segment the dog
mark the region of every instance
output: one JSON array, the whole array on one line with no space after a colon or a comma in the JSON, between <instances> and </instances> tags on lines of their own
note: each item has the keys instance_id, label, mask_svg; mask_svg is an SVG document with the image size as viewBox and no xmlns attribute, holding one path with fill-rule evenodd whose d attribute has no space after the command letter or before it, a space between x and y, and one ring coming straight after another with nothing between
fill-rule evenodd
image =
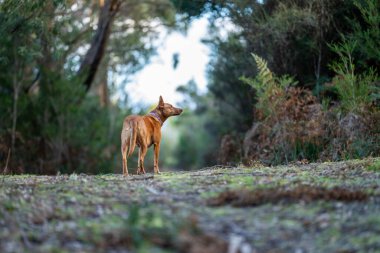
<instances>
[{"instance_id":1,"label":"dog","mask_svg":"<svg viewBox=\"0 0 380 253\"><path fill-rule=\"evenodd\" d=\"M123 168L123 175L128 177L127 158L132 155L132 154L137 144L139 148L138 165L137 174L145 174L144 161L145 156L149 147L154 145L154 173L160 174L160 172L158 164L161 138L161 128L164 122L170 117L180 115L184 111L180 108L177 108L168 103L164 103L162 96L159 97L159 102L156 108L144 116L134 115L127 116L124 120L121 135L121 148Z\"/></svg>"}]
</instances>

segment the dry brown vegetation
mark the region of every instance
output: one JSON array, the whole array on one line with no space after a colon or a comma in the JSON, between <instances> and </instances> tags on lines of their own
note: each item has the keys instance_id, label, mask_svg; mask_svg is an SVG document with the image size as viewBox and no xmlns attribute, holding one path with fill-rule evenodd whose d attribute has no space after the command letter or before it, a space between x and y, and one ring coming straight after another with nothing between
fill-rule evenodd
<instances>
[{"instance_id":1,"label":"dry brown vegetation","mask_svg":"<svg viewBox=\"0 0 380 253\"><path fill-rule=\"evenodd\" d=\"M367 155L374 155L379 154L380 150L379 141L379 131L380 119L378 109L374 108L365 108L359 113L349 113L343 116L338 110L338 108L333 106L328 109L323 109L322 105L310 91L300 88L291 88L281 91L277 96L273 96L269 98L273 107L270 109L271 113L266 117L261 116L261 120L254 124L250 130L246 133L243 146L244 148L244 161L248 164L252 161L259 160L270 164L285 163L296 160L307 159L311 161L340 160L350 157L359 157ZM257 111L258 115L261 115L260 110Z\"/></svg>"},{"instance_id":2,"label":"dry brown vegetation","mask_svg":"<svg viewBox=\"0 0 380 253\"><path fill-rule=\"evenodd\" d=\"M345 202L358 201L364 201L368 199L368 194L360 190L353 190L337 187L330 189L320 187L305 185L301 185L287 190L286 187L282 187L270 189L265 189L249 190L243 189L231 190L220 193L217 197L211 198L207 201L208 205L213 206L219 206L227 204L237 207L252 206L256 206L269 203L275 204L279 203L298 202L296 201L308 202L320 200L327 201L341 201Z\"/></svg>"}]
</instances>

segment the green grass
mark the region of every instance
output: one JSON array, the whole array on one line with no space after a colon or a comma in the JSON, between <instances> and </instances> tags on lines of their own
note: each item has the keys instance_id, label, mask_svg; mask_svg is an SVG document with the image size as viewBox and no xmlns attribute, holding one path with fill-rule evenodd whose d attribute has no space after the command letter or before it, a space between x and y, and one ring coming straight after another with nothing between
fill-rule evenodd
<instances>
[{"instance_id":1,"label":"green grass","mask_svg":"<svg viewBox=\"0 0 380 253\"><path fill-rule=\"evenodd\" d=\"M380 172L380 160L375 160L377 161L374 161L367 166L367 169L371 171Z\"/></svg>"}]
</instances>

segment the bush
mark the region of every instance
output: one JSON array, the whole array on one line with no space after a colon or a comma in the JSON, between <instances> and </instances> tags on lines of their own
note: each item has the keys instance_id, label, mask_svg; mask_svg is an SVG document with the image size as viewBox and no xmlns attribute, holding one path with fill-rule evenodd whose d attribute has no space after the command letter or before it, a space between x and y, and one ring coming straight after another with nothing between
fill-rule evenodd
<instances>
[{"instance_id":1,"label":"bush","mask_svg":"<svg viewBox=\"0 0 380 253\"><path fill-rule=\"evenodd\" d=\"M308 90L297 87L293 87L294 83L291 78L287 77L278 78L268 69L265 61L258 56L254 55L259 71L258 76L253 79L244 77L240 79L256 89L258 96L256 110L261 117L246 134L244 142L244 160L248 163L257 160L271 164L285 163L296 160L306 159L310 161L321 160L334 160L358 158L380 154L379 140L379 130L380 120L378 107L374 106L371 94L374 82L378 79L373 71L357 76L353 70L354 66L347 45L338 45L333 47L340 53L341 62L334 63L333 68L339 71L334 83L342 100L337 107L329 107L320 103L316 97Z\"/></svg>"},{"instance_id":2,"label":"bush","mask_svg":"<svg viewBox=\"0 0 380 253\"><path fill-rule=\"evenodd\" d=\"M268 163L279 163L302 159L314 160L317 158L322 145L322 140L325 133L325 125L322 108L315 97L309 91L302 88L294 87L296 84L291 77L286 76L280 77L276 77L268 68L265 61L256 55L253 55L259 70L258 76L254 79L246 78L241 79L256 89L258 98L257 106L258 114L262 116L260 122L255 123L251 130L246 134L244 145L244 156L246 161L255 160L261 160Z\"/></svg>"}]
</instances>

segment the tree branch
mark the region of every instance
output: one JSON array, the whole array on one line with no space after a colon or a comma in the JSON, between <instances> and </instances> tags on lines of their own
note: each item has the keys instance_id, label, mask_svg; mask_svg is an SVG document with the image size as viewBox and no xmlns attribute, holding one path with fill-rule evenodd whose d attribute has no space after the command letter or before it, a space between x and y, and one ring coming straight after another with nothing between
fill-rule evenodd
<instances>
[{"instance_id":1,"label":"tree branch","mask_svg":"<svg viewBox=\"0 0 380 253\"><path fill-rule=\"evenodd\" d=\"M94 79L98 68L103 57L108 39L110 34L111 28L115 15L120 10L121 0L106 0L100 12L99 17L98 26L90 47L85 56L82 62L78 74L84 79L83 83L85 86L87 91L89 90Z\"/></svg>"}]
</instances>

